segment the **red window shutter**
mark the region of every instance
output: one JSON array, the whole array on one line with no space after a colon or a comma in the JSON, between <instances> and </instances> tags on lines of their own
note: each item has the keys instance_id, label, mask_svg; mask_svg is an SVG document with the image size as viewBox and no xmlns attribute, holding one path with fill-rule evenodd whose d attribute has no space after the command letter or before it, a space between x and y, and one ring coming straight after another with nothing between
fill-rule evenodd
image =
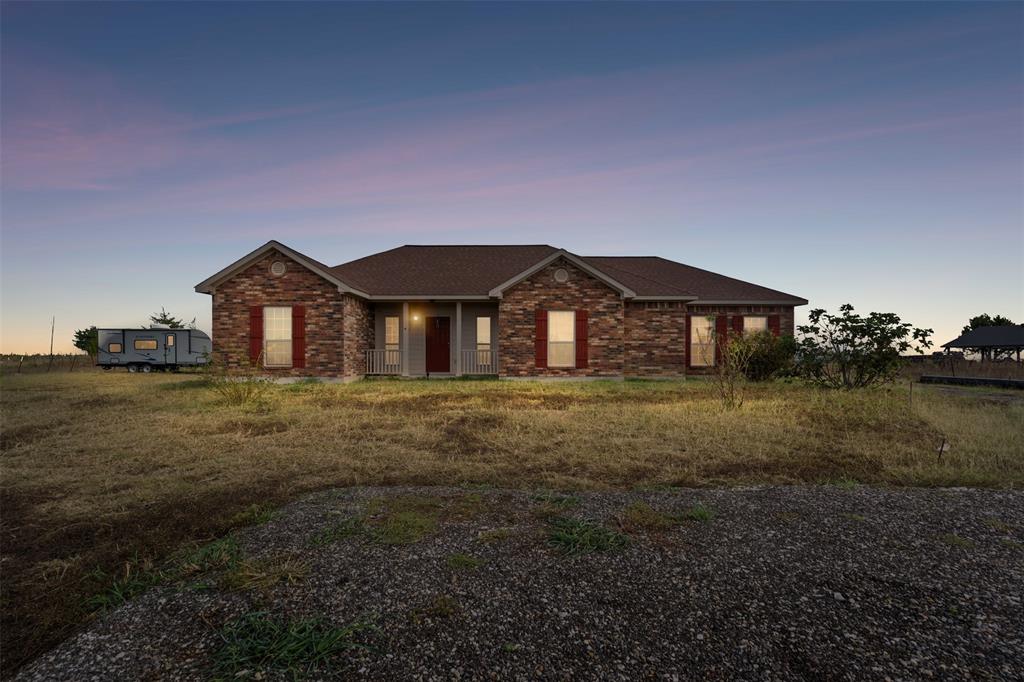
<instances>
[{"instance_id":1,"label":"red window shutter","mask_svg":"<svg viewBox=\"0 0 1024 682\"><path fill-rule=\"evenodd\" d=\"M547 356L547 346L548 338L547 311L539 309L535 311L535 364L538 369L543 369L547 368L548 359Z\"/></svg>"},{"instance_id":2,"label":"red window shutter","mask_svg":"<svg viewBox=\"0 0 1024 682\"><path fill-rule=\"evenodd\" d=\"M770 315L767 320L768 328L774 337L780 336L781 332L780 327L780 316L776 315Z\"/></svg>"},{"instance_id":3,"label":"red window shutter","mask_svg":"<svg viewBox=\"0 0 1024 682\"><path fill-rule=\"evenodd\" d=\"M738 315L734 315L732 318L732 328L733 332L737 335L742 335L744 328L744 320L743 316Z\"/></svg>"},{"instance_id":4,"label":"red window shutter","mask_svg":"<svg viewBox=\"0 0 1024 682\"><path fill-rule=\"evenodd\" d=\"M304 306L292 306L292 366L295 368L305 368L305 310Z\"/></svg>"},{"instance_id":5,"label":"red window shutter","mask_svg":"<svg viewBox=\"0 0 1024 682\"><path fill-rule=\"evenodd\" d=\"M588 348L588 310L577 310L575 317L575 347L576 355L575 362L576 368L587 368L589 359Z\"/></svg>"},{"instance_id":6,"label":"red window shutter","mask_svg":"<svg viewBox=\"0 0 1024 682\"><path fill-rule=\"evenodd\" d=\"M720 361L722 349L727 342L728 336L728 325L726 315L717 315L715 319L716 355L716 362Z\"/></svg>"},{"instance_id":7,"label":"red window shutter","mask_svg":"<svg viewBox=\"0 0 1024 682\"><path fill-rule=\"evenodd\" d=\"M251 306L250 311L250 323L249 356L252 363L258 363L263 351L263 306Z\"/></svg>"},{"instance_id":8,"label":"red window shutter","mask_svg":"<svg viewBox=\"0 0 1024 682\"><path fill-rule=\"evenodd\" d=\"M692 368L692 314L686 314L686 342L685 355L687 368Z\"/></svg>"}]
</instances>

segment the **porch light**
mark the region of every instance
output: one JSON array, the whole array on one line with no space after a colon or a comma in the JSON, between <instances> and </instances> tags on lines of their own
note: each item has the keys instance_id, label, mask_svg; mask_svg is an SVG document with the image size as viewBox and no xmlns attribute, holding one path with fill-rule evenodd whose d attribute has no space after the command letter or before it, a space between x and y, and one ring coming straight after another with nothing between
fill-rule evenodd
<instances>
[{"instance_id":1,"label":"porch light","mask_svg":"<svg viewBox=\"0 0 1024 682\"><path fill-rule=\"evenodd\" d=\"M418 314L413 314L412 316L412 320L415 321L419 321L420 317Z\"/></svg>"}]
</instances>

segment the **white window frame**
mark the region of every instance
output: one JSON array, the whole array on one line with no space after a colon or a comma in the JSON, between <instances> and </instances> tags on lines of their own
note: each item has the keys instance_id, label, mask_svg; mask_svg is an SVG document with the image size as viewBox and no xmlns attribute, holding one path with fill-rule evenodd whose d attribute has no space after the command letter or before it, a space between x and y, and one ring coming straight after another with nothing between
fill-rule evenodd
<instances>
[{"instance_id":1,"label":"white window frame","mask_svg":"<svg viewBox=\"0 0 1024 682\"><path fill-rule=\"evenodd\" d=\"M765 332L769 331L768 326L768 316L743 316L744 323L743 334L759 332ZM759 320L763 321L763 325L756 329L753 329L749 324L751 320Z\"/></svg>"},{"instance_id":2,"label":"white window frame","mask_svg":"<svg viewBox=\"0 0 1024 682\"><path fill-rule=\"evenodd\" d=\"M479 351L488 351L491 349L492 337L491 331L492 319L490 316L477 316L476 321L476 349Z\"/></svg>"},{"instance_id":3,"label":"white window frame","mask_svg":"<svg viewBox=\"0 0 1024 682\"><path fill-rule=\"evenodd\" d=\"M384 341L385 357L386 364L399 364L401 361L400 357L401 343L401 317L396 315L385 316L385 337ZM393 338L390 332L394 331ZM388 327L393 324L393 328Z\"/></svg>"},{"instance_id":4,"label":"white window frame","mask_svg":"<svg viewBox=\"0 0 1024 682\"><path fill-rule=\"evenodd\" d=\"M547 351L548 367L555 368L576 368L576 311L552 310L548 312L548 347ZM564 315L570 317L569 327L571 340L553 340L553 332L555 326L552 322L552 316L562 316ZM571 349L568 362L564 364L553 362L554 354L552 350L554 346L569 346Z\"/></svg>"},{"instance_id":5,"label":"white window frame","mask_svg":"<svg viewBox=\"0 0 1024 682\"><path fill-rule=\"evenodd\" d=\"M716 321L715 316L705 316L693 315L690 320L691 327L690 332L690 360L689 364L693 367L714 367L716 360L714 331ZM698 324L706 324L707 339L702 336Z\"/></svg>"},{"instance_id":6,"label":"white window frame","mask_svg":"<svg viewBox=\"0 0 1024 682\"><path fill-rule=\"evenodd\" d=\"M263 310L263 366L269 368L287 368L293 366L293 347L294 340L292 306L265 306ZM271 356L270 343L281 344L287 343L287 362L270 362ZM276 320L281 311L285 311L284 316L287 321L287 338L278 338L279 329L271 329L275 325L270 324L272 317ZM271 316L271 311L275 312Z\"/></svg>"}]
</instances>

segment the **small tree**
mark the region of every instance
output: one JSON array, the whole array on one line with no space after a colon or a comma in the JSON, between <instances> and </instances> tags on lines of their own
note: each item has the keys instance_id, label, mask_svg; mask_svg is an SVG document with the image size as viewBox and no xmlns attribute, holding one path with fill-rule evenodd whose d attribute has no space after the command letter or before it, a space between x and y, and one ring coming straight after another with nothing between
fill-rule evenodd
<instances>
[{"instance_id":1,"label":"small tree","mask_svg":"<svg viewBox=\"0 0 1024 682\"><path fill-rule=\"evenodd\" d=\"M183 320L167 313L165 309L161 306L161 311L150 316L150 328L163 327L167 327L173 329L183 329L187 326ZM195 328L197 318L193 318L191 322L188 324L188 328Z\"/></svg>"},{"instance_id":2,"label":"small tree","mask_svg":"<svg viewBox=\"0 0 1024 682\"><path fill-rule=\"evenodd\" d=\"M91 357L95 357L98 352L98 334L97 327L94 326L83 329L74 331L73 345L77 348L85 352Z\"/></svg>"},{"instance_id":3,"label":"small tree","mask_svg":"<svg viewBox=\"0 0 1024 682\"><path fill-rule=\"evenodd\" d=\"M902 353L912 349L919 353L933 345L928 338L934 330L916 328L904 322L894 313L871 313L865 317L855 314L852 304L843 304L838 315L829 314L823 309L812 310L809 314L809 324L798 327L801 337L798 343L798 366L803 375L821 385L836 388L860 388L894 379L903 364Z\"/></svg>"},{"instance_id":4,"label":"small tree","mask_svg":"<svg viewBox=\"0 0 1024 682\"><path fill-rule=\"evenodd\" d=\"M717 358L713 380L716 390L724 407L732 409L742 406L744 399L743 389L746 382L746 375L754 348L752 344L744 343L742 333L734 333L721 338L715 333L714 338L717 349Z\"/></svg>"}]
</instances>

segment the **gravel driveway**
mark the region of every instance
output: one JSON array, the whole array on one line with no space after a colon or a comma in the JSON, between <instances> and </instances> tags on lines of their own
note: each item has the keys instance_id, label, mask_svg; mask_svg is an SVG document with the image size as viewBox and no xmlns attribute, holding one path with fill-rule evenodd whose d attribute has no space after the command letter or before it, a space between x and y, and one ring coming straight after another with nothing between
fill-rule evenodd
<instances>
[{"instance_id":1,"label":"gravel driveway","mask_svg":"<svg viewBox=\"0 0 1024 682\"><path fill-rule=\"evenodd\" d=\"M896 490L823 486L558 494L451 488L359 488L320 493L284 508L267 522L235 533L240 552L251 565L284 567L267 582L258 570L197 574L145 592L21 671L19 680L143 679L288 679L298 671L313 679L637 679L771 679L778 678L875 679L965 678L1024 679L1024 493L962 489ZM281 622L319 616L328 624L368 623L352 636L352 646L311 668L258 665L224 668L225 628L254 611ZM571 520L591 519L612 532L583 535L582 545L552 544L555 529L581 530Z\"/></svg>"}]
</instances>

